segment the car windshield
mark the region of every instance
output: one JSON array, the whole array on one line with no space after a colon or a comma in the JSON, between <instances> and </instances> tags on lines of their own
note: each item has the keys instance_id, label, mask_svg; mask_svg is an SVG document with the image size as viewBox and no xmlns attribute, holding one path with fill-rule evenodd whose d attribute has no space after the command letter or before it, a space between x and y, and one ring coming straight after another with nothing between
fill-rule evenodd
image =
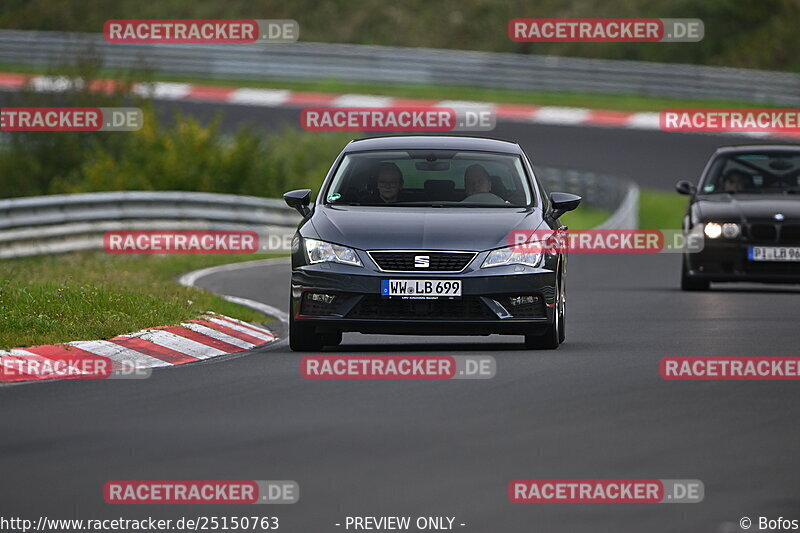
<instances>
[{"instance_id":1,"label":"car windshield","mask_svg":"<svg viewBox=\"0 0 800 533\"><path fill-rule=\"evenodd\" d=\"M325 203L339 205L357 205L425 207L480 207L505 208L532 205L530 188L520 156L487 152L447 150L411 150L407 151L379 151L352 153L345 156L326 192Z\"/></svg>"},{"instance_id":2,"label":"car windshield","mask_svg":"<svg viewBox=\"0 0 800 533\"><path fill-rule=\"evenodd\" d=\"M715 194L719 193L734 194L775 193L800 193L800 152L784 152L750 153L740 153L722 156L716 159L706 179L701 187L701 194Z\"/></svg>"}]
</instances>

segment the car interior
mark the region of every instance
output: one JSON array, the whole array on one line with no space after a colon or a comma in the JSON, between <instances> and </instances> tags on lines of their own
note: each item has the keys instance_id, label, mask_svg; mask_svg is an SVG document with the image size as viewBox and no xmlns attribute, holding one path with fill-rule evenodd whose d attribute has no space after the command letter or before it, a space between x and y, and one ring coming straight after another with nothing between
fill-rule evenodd
<instances>
[{"instance_id":1,"label":"car interior","mask_svg":"<svg viewBox=\"0 0 800 533\"><path fill-rule=\"evenodd\" d=\"M408 159L390 161L399 167L403 175L403 186L398 197L398 202L461 202L468 196L464 182L464 174L468 165L479 164L487 170L491 185L491 193L499 197L509 205L525 205L526 196L515 170L511 167L492 161L460 160L462 161L439 162L436 166ZM380 202L377 185L379 164L388 161L365 159L357 162L342 179L342 184L335 192L342 195L336 200L336 204Z\"/></svg>"},{"instance_id":2,"label":"car interior","mask_svg":"<svg viewBox=\"0 0 800 533\"><path fill-rule=\"evenodd\" d=\"M758 156L729 157L718 168L716 178L704 187L704 192L726 192L725 183L736 183L733 192L760 192L772 189L787 189L792 190L800 187L800 157L776 157Z\"/></svg>"}]
</instances>

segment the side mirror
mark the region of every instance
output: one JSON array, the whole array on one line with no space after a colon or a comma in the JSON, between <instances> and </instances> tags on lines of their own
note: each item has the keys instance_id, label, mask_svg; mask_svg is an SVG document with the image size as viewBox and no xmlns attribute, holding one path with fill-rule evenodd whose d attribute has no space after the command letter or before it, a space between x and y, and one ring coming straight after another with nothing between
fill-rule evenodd
<instances>
[{"instance_id":1,"label":"side mirror","mask_svg":"<svg viewBox=\"0 0 800 533\"><path fill-rule=\"evenodd\" d=\"M287 205L295 209L304 217L308 215L310 211L309 207L312 191L309 189L292 190L284 194L283 197Z\"/></svg>"},{"instance_id":2,"label":"side mirror","mask_svg":"<svg viewBox=\"0 0 800 533\"><path fill-rule=\"evenodd\" d=\"M688 195L694 195L697 189L693 184L686 180L682 180L678 181L675 187L677 192L681 194Z\"/></svg>"},{"instance_id":3,"label":"side mirror","mask_svg":"<svg viewBox=\"0 0 800 533\"><path fill-rule=\"evenodd\" d=\"M573 194L560 192L554 192L549 195L551 201L552 209L551 215L553 219L557 219L565 213L576 209L579 205L582 199L581 197Z\"/></svg>"}]
</instances>

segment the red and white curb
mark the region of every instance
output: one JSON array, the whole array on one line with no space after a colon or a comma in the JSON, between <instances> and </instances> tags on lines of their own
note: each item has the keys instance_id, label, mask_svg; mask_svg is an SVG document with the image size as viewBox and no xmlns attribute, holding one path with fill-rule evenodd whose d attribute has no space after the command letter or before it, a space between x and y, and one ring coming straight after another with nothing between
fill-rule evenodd
<instances>
[{"instance_id":1,"label":"red and white curb","mask_svg":"<svg viewBox=\"0 0 800 533\"><path fill-rule=\"evenodd\" d=\"M138 94L156 99L222 103L263 107L285 107L300 108L312 106L349 107L379 107L402 106L435 107L476 107L494 112L498 119L539 124L608 127L615 128L660 131L658 112L630 112L554 106L537 106L521 104L500 104L471 101L413 99L359 94L341 94L269 89L244 88L225 86L209 86L168 82L133 84L133 91ZM0 73L0 89L18 89L28 85L39 92L59 92L68 89L72 83L67 77ZM798 138L800 134L792 133L737 133L724 134L754 137L783 137ZM113 80L94 80L90 87L98 91L112 91L118 84Z\"/></svg>"},{"instance_id":2,"label":"red and white curb","mask_svg":"<svg viewBox=\"0 0 800 533\"><path fill-rule=\"evenodd\" d=\"M219 314L208 313L196 319L174 326L157 327L104 340L71 342L66 344L36 346L0 351L0 383L18 382L53 379L76 379L87 373L87 361L110 360L111 370L118 370L126 366L141 369L180 365L244 351L275 341L277 336L265 328ZM23 370L32 368L37 371L28 373Z\"/></svg>"}]
</instances>

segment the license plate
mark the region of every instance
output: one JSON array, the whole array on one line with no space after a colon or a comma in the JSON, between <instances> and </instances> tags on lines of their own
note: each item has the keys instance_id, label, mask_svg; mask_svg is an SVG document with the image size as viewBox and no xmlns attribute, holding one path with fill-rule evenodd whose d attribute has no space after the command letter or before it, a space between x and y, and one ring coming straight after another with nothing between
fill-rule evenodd
<instances>
[{"instance_id":1,"label":"license plate","mask_svg":"<svg viewBox=\"0 0 800 533\"><path fill-rule=\"evenodd\" d=\"M792 262L800 262L800 247L765 247L753 246L748 248L748 259L752 261L769 261Z\"/></svg>"},{"instance_id":2,"label":"license plate","mask_svg":"<svg viewBox=\"0 0 800 533\"><path fill-rule=\"evenodd\" d=\"M421 280L382 280L381 291L381 295L391 297L430 299L452 297L460 297L462 285L460 280Z\"/></svg>"}]
</instances>

